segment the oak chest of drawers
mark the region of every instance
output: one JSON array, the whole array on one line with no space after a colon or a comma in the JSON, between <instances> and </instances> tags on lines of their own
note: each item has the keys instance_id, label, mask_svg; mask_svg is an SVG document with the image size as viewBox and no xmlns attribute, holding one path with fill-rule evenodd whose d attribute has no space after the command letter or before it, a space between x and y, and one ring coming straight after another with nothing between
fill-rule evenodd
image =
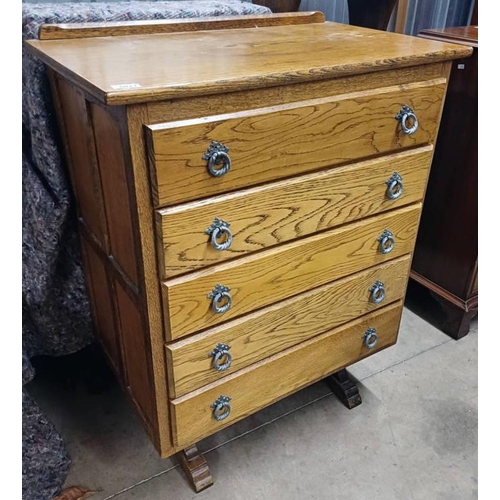
<instances>
[{"instance_id":1,"label":"oak chest of drawers","mask_svg":"<svg viewBox=\"0 0 500 500\"><path fill-rule=\"evenodd\" d=\"M47 64L78 207L81 242L95 326L113 368L126 389L159 453L165 457L180 451L181 463L191 472L198 490L211 483L207 467L194 445L199 440L296 391L396 342L410 265L452 59L469 55L465 47L325 22L320 13L168 22L44 26L39 41L28 42L28 48Z\"/></svg>"}]
</instances>

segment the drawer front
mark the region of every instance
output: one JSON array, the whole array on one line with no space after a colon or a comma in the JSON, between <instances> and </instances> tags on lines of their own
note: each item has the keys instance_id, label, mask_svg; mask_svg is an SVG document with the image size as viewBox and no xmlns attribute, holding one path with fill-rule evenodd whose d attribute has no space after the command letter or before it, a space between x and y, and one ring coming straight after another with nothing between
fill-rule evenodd
<instances>
[{"instance_id":1,"label":"drawer front","mask_svg":"<svg viewBox=\"0 0 500 500\"><path fill-rule=\"evenodd\" d=\"M156 206L166 206L197 199L311 171L367 157L434 142L436 136L445 88L445 78L370 90L230 114L212 116L147 126L146 130L152 173L153 200ZM404 134L396 116L405 103L413 109L419 121L418 131L411 135ZM230 170L223 175L215 176L209 172L210 159L221 162L212 169L225 171L230 159ZM230 149L217 155L208 151L213 140Z\"/></svg>"},{"instance_id":2,"label":"drawer front","mask_svg":"<svg viewBox=\"0 0 500 500\"><path fill-rule=\"evenodd\" d=\"M221 323L268 305L328 283L358 271L412 252L421 211L420 203L356 222L300 240L267 250L167 281L163 284L167 340L172 340ZM391 253L381 253L379 239L386 229L393 233L395 243ZM215 285L220 285L230 288L226 295ZM230 308L223 312L228 303L224 295L231 298ZM221 311L215 311L213 302Z\"/></svg>"},{"instance_id":3,"label":"drawer front","mask_svg":"<svg viewBox=\"0 0 500 500\"><path fill-rule=\"evenodd\" d=\"M306 175L213 198L157 211L158 228L164 253L165 277L171 277L259 250L388 210L421 201L424 195L432 156L432 145L421 148L326 171ZM206 231L217 217L228 222L232 240L228 249L219 250L228 236L222 234L212 242ZM388 183L396 186L390 192ZM393 175L396 171L401 179Z\"/></svg>"},{"instance_id":4,"label":"drawer front","mask_svg":"<svg viewBox=\"0 0 500 500\"><path fill-rule=\"evenodd\" d=\"M410 254L397 259L347 277L250 314L221 326L167 345L167 365L169 369L169 394L171 398L178 397L221 378L315 336L400 299L404 298L411 259ZM225 345L229 348L216 351L219 344ZM225 351L231 356L230 363Z\"/></svg>"},{"instance_id":5,"label":"drawer front","mask_svg":"<svg viewBox=\"0 0 500 500\"><path fill-rule=\"evenodd\" d=\"M217 431L338 370L395 343L397 339L402 307L402 302L398 302L311 339L227 377L220 381L171 401L171 411L174 442L176 446L189 445ZM214 418L214 409L210 406L222 395L230 398L230 414L220 422ZM365 344L364 334L368 328L375 328L379 340L374 347L368 348Z\"/></svg>"}]
</instances>

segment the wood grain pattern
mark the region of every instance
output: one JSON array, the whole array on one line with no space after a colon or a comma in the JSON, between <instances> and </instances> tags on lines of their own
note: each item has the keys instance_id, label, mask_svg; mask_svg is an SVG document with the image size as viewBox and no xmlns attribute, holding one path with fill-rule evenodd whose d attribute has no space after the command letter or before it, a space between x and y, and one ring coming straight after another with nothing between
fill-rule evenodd
<instances>
[{"instance_id":1,"label":"wood grain pattern","mask_svg":"<svg viewBox=\"0 0 500 500\"><path fill-rule=\"evenodd\" d=\"M86 145L91 149L87 156L78 159L95 158L94 168L104 192L103 206L89 205L91 209L96 209L109 229L108 244L106 248L88 225L84 213L79 220L79 230L84 248L91 257L86 259L87 280L91 285L91 297L94 320L104 348L115 370L138 412L151 439L162 456L169 456L176 452L171 441L168 413L160 286L157 276L153 221L143 130L143 124L148 121L146 106L132 107L128 110L120 108L101 108L82 97L84 109L88 109L88 114L73 114L69 119L78 122L86 137L96 137ZM82 142L78 136L74 143L68 141L68 149L74 156ZM60 123L67 122L65 114Z\"/></svg>"},{"instance_id":2,"label":"wood grain pattern","mask_svg":"<svg viewBox=\"0 0 500 500\"><path fill-rule=\"evenodd\" d=\"M174 440L177 445L192 443L226 427L248 415L356 361L396 343L402 307L402 303L398 302L392 305L293 347L201 389L171 401ZM231 397L231 413L225 420L217 421L213 418L211 405L221 394ZM364 346L363 335L368 327L376 327L379 340L375 348L369 350Z\"/></svg>"},{"instance_id":3,"label":"wood grain pattern","mask_svg":"<svg viewBox=\"0 0 500 500\"><path fill-rule=\"evenodd\" d=\"M138 278L138 264L135 250L132 215L129 196L124 154L126 153L121 137L119 125L108 111L100 105L89 104L90 112L95 139L103 196L103 200L108 230L110 250L115 260L122 268L133 283L137 286Z\"/></svg>"},{"instance_id":4,"label":"wood grain pattern","mask_svg":"<svg viewBox=\"0 0 500 500\"><path fill-rule=\"evenodd\" d=\"M193 442L363 357L396 341L404 290L421 209L421 199L439 120L450 60L470 54L470 48L325 22L318 13L295 16L138 23L44 27L41 40L26 41L26 46L48 64L76 192L94 320L106 350L141 417L151 439L163 458L185 449L186 470L208 485L211 477ZM202 248L207 242L192 237L222 211L234 214L235 243L227 263L213 258ZM205 164L198 164L212 137L230 146L234 165L227 178L206 180ZM230 372L213 375L208 354L214 341L231 342L235 355ZM230 286L234 304L226 314L214 315L207 295L217 282ZM421 129L412 137L403 136L394 117L403 103L416 108ZM404 197L393 203L378 198L389 174L398 169L406 182ZM230 390L234 408L228 421L214 422L209 404L225 390ZM156 216L162 219L168 262L177 274L163 280L165 262L157 243ZM386 280L387 296L381 307L368 302L369 287L375 279ZM377 239L386 227L394 232L397 245L391 254L381 255ZM372 352L363 347L362 336L367 326L379 327L380 343ZM165 135L160 142L152 136L147 148L145 128L150 134Z\"/></svg>"},{"instance_id":5,"label":"wood grain pattern","mask_svg":"<svg viewBox=\"0 0 500 500\"><path fill-rule=\"evenodd\" d=\"M152 184L156 183L158 205L167 205L200 198L363 158L435 141L445 86L445 79L430 81L384 88L225 115L210 116L201 119L153 125L147 128L151 162L154 166ZM212 141L220 142L230 148L231 170L224 176L217 178L210 175L203 156ZM420 126L416 133L410 136L403 133L395 116L405 103L415 110Z\"/></svg>"},{"instance_id":6,"label":"wood grain pattern","mask_svg":"<svg viewBox=\"0 0 500 500\"><path fill-rule=\"evenodd\" d=\"M217 380L299 343L393 302L403 298L405 293L411 259L409 255L397 259L296 296L207 331L167 345L167 365L169 369L169 394L171 398L176 398ZM208 355L218 343L229 344L232 358L231 366L226 371L216 371L212 366L213 358ZM385 298L379 305L370 301L370 289L377 279L385 284L386 294Z\"/></svg>"},{"instance_id":7,"label":"wood grain pattern","mask_svg":"<svg viewBox=\"0 0 500 500\"><path fill-rule=\"evenodd\" d=\"M301 25L206 31L202 32L84 38L71 40L31 40L24 42L27 48L48 65L104 103L116 105L144 102L189 96L214 94L254 88L264 88L307 81L325 80L337 77L432 63L466 56L471 53L471 48L380 31L376 32L353 26L325 22Z\"/></svg>"},{"instance_id":8,"label":"wood grain pattern","mask_svg":"<svg viewBox=\"0 0 500 500\"><path fill-rule=\"evenodd\" d=\"M153 429L154 413L154 398L149 389L148 378L148 365L142 361L148 357L141 336L144 332L141 315L141 305L135 285L114 258L109 244L108 227L104 205L101 171L106 167L104 159L108 156L101 153L102 142L95 139L91 107L86 95L54 74L49 72L60 128L65 141L65 148L73 186L78 202L78 222L85 267L85 272L94 323L102 345L111 365L136 408L149 435L155 441L155 433ZM119 170L124 166L114 157L110 170ZM122 184L119 190L123 196L128 196L128 189ZM111 131L111 139L116 141L116 133ZM113 127L109 118L105 126ZM128 236L118 235L119 240ZM122 330L122 323L126 323L126 328Z\"/></svg>"},{"instance_id":9,"label":"wood grain pattern","mask_svg":"<svg viewBox=\"0 0 500 500\"><path fill-rule=\"evenodd\" d=\"M233 113L246 110L272 106L311 99L323 98L329 96L344 94L397 85L406 85L412 83L449 77L449 62L440 62L421 66L392 69L388 71L341 77L330 80L322 81L299 83L292 85L284 85L262 89L241 90L222 95L218 94L213 95L174 99L148 103L148 116L151 124L197 118L204 116Z\"/></svg>"},{"instance_id":10,"label":"wood grain pattern","mask_svg":"<svg viewBox=\"0 0 500 500\"><path fill-rule=\"evenodd\" d=\"M357 222L300 240L254 254L164 282L164 302L167 340L172 340L240 316L251 311L327 283L355 272L412 252L422 205L417 204ZM223 314L217 314L211 310L211 300L206 297L218 283L231 287L232 307ZM377 238L387 228L395 234L395 249L389 254L381 254Z\"/></svg>"},{"instance_id":11,"label":"wood grain pattern","mask_svg":"<svg viewBox=\"0 0 500 500\"><path fill-rule=\"evenodd\" d=\"M103 344L104 350L113 369L121 378L125 376L122 364L121 333L116 315L116 311L113 302L113 295L114 291L107 273L105 264L85 238L81 236L80 243L81 241L82 255L86 271L85 277L93 315L93 319L95 331L99 332L101 344Z\"/></svg>"},{"instance_id":12,"label":"wood grain pattern","mask_svg":"<svg viewBox=\"0 0 500 500\"><path fill-rule=\"evenodd\" d=\"M433 150L432 145L363 162L236 192L157 211L158 232L162 241L165 277L171 277L247 254L365 217L420 201L424 196ZM233 238L230 248L224 251L219 251L213 248L205 231L217 216L228 222ZM386 194L387 188L386 182L396 170L402 177L404 186L402 195L396 200L389 199Z\"/></svg>"},{"instance_id":13,"label":"wood grain pattern","mask_svg":"<svg viewBox=\"0 0 500 500\"><path fill-rule=\"evenodd\" d=\"M185 449L181 450L177 455L180 464L196 493L202 491L212 485L213 485L213 480L207 463L205 458L199 451L196 445L191 445Z\"/></svg>"},{"instance_id":14,"label":"wood grain pattern","mask_svg":"<svg viewBox=\"0 0 500 500\"><path fill-rule=\"evenodd\" d=\"M107 253L102 247L98 241L89 230L82 218L78 219L78 229L80 238L85 239L87 243L91 246L96 254L101 260L105 266L107 275L112 279L118 281L134 302L138 303L140 302L138 286L132 282L128 276L114 258Z\"/></svg>"},{"instance_id":15,"label":"wood grain pattern","mask_svg":"<svg viewBox=\"0 0 500 500\"><path fill-rule=\"evenodd\" d=\"M147 360L151 375L151 382L155 397L154 402L155 413L153 441L162 457L168 457L178 450L174 448L172 443L169 411L167 399L167 388L163 328L163 316L157 267L155 243L153 211L151 201L143 126L148 120L146 106L139 105L126 107L126 146L129 150L128 160L134 188L133 201L136 211L138 235L139 255L142 263L140 292L143 306L143 319L146 332L146 348L148 355Z\"/></svg>"},{"instance_id":16,"label":"wood grain pattern","mask_svg":"<svg viewBox=\"0 0 500 500\"><path fill-rule=\"evenodd\" d=\"M127 388L130 392L132 399L136 404L143 420L151 427L154 413L154 395L152 392L154 389L148 368L149 365L147 356L146 339L146 333L143 327L140 311L120 285L115 282L115 290L121 329L121 339L123 344L124 358L123 362L127 373Z\"/></svg>"},{"instance_id":17,"label":"wood grain pattern","mask_svg":"<svg viewBox=\"0 0 500 500\"><path fill-rule=\"evenodd\" d=\"M71 176L73 189L76 195L78 211L80 216L84 219L87 226L104 249L109 250L107 230L102 189L95 144L87 102L82 92L74 88L64 80L56 77L54 82L57 87L58 99L65 121L60 125L64 127L67 146L68 164Z\"/></svg>"},{"instance_id":18,"label":"wood grain pattern","mask_svg":"<svg viewBox=\"0 0 500 500\"><path fill-rule=\"evenodd\" d=\"M103 247L107 242L107 237L102 241L88 228L83 218L79 215L78 222L86 288L89 298L93 326L95 332L102 332L100 340L110 365L121 381L124 377L120 337L119 324L112 295L113 291L108 278L112 273L106 267L110 260L105 259L106 251ZM47 74L50 86L60 134L64 150L64 154L73 190L75 193L78 176L74 170L82 159L77 155L73 165L73 154L78 152L74 147L82 147L82 142L77 142L73 134L75 129L80 130L84 127L77 123L74 116L69 117L70 126L68 130L65 117L65 111L73 110L70 95L74 90L60 82L60 76L49 68ZM98 227L103 228L100 215L93 221L98 221ZM81 210L82 206L77 201L77 211ZM82 226L86 228L85 235L81 230ZM84 115L79 118L88 119L88 115ZM85 176L89 181L94 176ZM66 104L63 109L63 98ZM77 100L82 96L78 95Z\"/></svg>"},{"instance_id":19,"label":"wood grain pattern","mask_svg":"<svg viewBox=\"0 0 500 500\"><path fill-rule=\"evenodd\" d=\"M204 18L126 21L108 22L45 24L40 27L39 40L71 39L110 36L121 36L200 31L213 30L250 28L317 23L323 23L325 20L323 12L301 12L299 13L284 13L273 15L225 16Z\"/></svg>"}]
</instances>

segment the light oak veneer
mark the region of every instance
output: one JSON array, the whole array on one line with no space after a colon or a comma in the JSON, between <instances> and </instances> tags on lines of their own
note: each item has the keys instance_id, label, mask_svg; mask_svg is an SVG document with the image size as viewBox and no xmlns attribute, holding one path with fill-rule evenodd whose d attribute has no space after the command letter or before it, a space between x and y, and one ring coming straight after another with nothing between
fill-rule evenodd
<instances>
[{"instance_id":1,"label":"light oak veneer","mask_svg":"<svg viewBox=\"0 0 500 500\"><path fill-rule=\"evenodd\" d=\"M162 458L177 453L197 491L212 483L207 464L196 449L195 442L294 392L396 342L406 285L452 60L470 55L468 47L326 22L322 13L300 13L275 16L43 26L38 40L24 42L27 50L46 63L78 211L78 224L87 285L95 328L111 365ZM230 173L218 178L210 176L203 156L212 140L227 144L232 162ZM228 251L215 252L204 232L217 216L231 223L233 242ZM216 315L207 296L217 283L231 287L232 306L226 313ZM209 354L217 343L228 343L234 358L227 371L214 371ZM406 135L396 115L404 104L412 107L420 122L417 132ZM388 199L386 180L397 170L403 180L403 192L398 199ZM221 394L231 397L229 416L216 421L212 405ZM381 254L378 238L386 228L393 232L396 246L390 253ZM377 305L370 300L370 288L376 280L383 281L387 297ZM378 344L368 349L363 337L367 327L377 328Z\"/></svg>"}]
</instances>

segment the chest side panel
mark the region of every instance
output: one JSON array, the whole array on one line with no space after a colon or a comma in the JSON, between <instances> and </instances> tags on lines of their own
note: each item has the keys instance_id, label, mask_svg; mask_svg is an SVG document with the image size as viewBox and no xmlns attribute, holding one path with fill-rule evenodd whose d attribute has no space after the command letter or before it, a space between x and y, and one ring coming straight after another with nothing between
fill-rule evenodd
<instances>
[{"instance_id":1,"label":"chest side panel","mask_svg":"<svg viewBox=\"0 0 500 500\"><path fill-rule=\"evenodd\" d=\"M138 209L139 203L144 209L151 208L146 164L133 167L135 158L131 152L131 145L135 138L130 139L125 108L108 108L96 102L57 75L51 72L51 83L57 106L60 128L64 138L69 169L78 209L78 224L83 256L87 287L91 303L95 328L110 362L138 412L150 437L163 456L171 452L167 409L161 421L158 416L157 395L163 372L163 383L166 385L162 343L157 350L162 359L161 369L155 372L152 360L155 347L152 341L150 316L145 274L152 265L156 275L156 258L144 259L142 227L145 223ZM141 172L147 183L140 200L136 190ZM160 325L159 338L163 338L161 311L156 322ZM148 210L149 221L152 222L152 210ZM159 298L159 284L155 291Z\"/></svg>"}]
</instances>

